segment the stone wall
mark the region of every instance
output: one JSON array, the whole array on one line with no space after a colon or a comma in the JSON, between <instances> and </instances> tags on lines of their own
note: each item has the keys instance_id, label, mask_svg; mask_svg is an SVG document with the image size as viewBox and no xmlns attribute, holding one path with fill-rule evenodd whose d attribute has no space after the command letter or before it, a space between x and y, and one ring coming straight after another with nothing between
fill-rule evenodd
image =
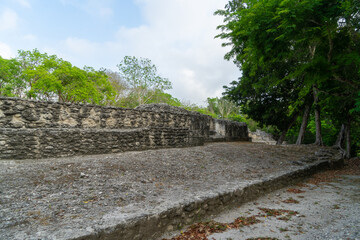
<instances>
[{"instance_id":1,"label":"stone wall","mask_svg":"<svg viewBox=\"0 0 360 240\"><path fill-rule=\"evenodd\" d=\"M251 142L266 143L264 144L275 145L276 143L276 141L271 134L265 132L258 129L254 132L249 131L249 135Z\"/></svg>"},{"instance_id":2,"label":"stone wall","mask_svg":"<svg viewBox=\"0 0 360 240\"><path fill-rule=\"evenodd\" d=\"M117 129L130 128L153 127L183 127L200 130L202 128L207 129L208 122L212 117L187 111L179 113L167 111L157 112L145 109L132 109L109 107L104 107L93 105L71 104L65 103L49 102L33 101L10 98L0 98L0 127L3 128L98 128Z\"/></svg>"},{"instance_id":3,"label":"stone wall","mask_svg":"<svg viewBox=\"0 0 360 240\"><path fill-rule=\"evenodd\" d=\"M244 123L237 122L225 120L213 119L213 125L211 128L211 132L214 134L210 135L208 142L209 141L228 141L249 140L248 133L247 125Z\"/></svg>"},{"instance_id":4,"label":"stone wall","mask_svg":"<svg viewBox=\"0 0 360 240\"><path fill-rule=\"evenodd\" d=\"M132 150L140 150L167 147L181 147L201 145L208 141L248 140L247 126L243 123L214 119L209 116L162 104L156 104L140 106L136 109L130 109L110 107L104 107L93 105L60 103L37 101L0 97L0 159L15 159L53 157L89 154L113 153Z\"/></svg>"}]
</instances>

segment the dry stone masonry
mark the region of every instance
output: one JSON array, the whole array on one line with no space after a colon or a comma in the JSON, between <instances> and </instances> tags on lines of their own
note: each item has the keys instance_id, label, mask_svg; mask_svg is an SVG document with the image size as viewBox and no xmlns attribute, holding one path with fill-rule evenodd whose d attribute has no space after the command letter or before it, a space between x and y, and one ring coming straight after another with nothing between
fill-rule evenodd
<instances>
[{"instance_id":1,"label":"dry stone masonry","mask_svg":"<svg viewBox=\"0 0 360 240\"><path fill-rule=\"evenodd\" d=\"M239 140L248 141L248 132L246 124L223 120L218 120L206 115L163 104L144 105L135 109L131 109L81 104L75 104L39 101L0 97L0 159L16 159L57 157L77 155L115 153L124 151L174 147L198 146L210 141L228 141Z\"/></svg>"},{"instance_id":2,"label":"dry stone masonry","mask_svg":"<svg viewBox=\"0 0 360 240\"><path fill-rule=\"evenodd\" d=\"M258 129L254 132L249 132L249 137L250 137L252 142L263 143L271 145L275 145L276 143L276 141L271 134L265 132Z\"/></svg>"}]
</instances>

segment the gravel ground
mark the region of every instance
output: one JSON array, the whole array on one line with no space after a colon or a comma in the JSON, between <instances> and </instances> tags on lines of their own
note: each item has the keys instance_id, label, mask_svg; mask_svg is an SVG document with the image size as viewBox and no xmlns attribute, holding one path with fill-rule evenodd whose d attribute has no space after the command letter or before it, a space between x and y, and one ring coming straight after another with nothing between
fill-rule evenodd
<instances>
[{"instance_id":1,"label":"gravel ground","mask_svg":"<svg viewBox=\"0 0 360 240\"><path fill-rule=\"evenodd\" d=\"M116 225L119 220L111 214L114 212L121 213L125 216L138 215L144 212L148 213L155 208L183 201L190 201L194 195L212 191L214 192L233 187L241 183L276 175L289 170L296 169L307 162L319 160L326 155L334 154L335 150L328 148L320 149L314 146L274 146L259 144L233 142L235 143L212 143L200 147L153 150L138 152L128 152L115 154L52 159L30 160L6 160L0 161L0 239L67 239L96 231L110 225Z\"/></svg>"},{"instance_id":2,"label":"gravel ground","mask_svg":"<svg viewBox=\"0 0 360 240\"><path fill-rule=\"evenodd\" d=\"M223 213L210 219L213 226L222 226L224 223L224 230L227 228L233 228L223 232L222 230L217 233L209 234L205 238L200 236L201 229L192 230L193 238L184 238L185 234L173 233L164 237L175 239L187 239L198 240L202 239L217 240L273 239L291 239L295 240L308 239L360 239L360 159L352 159L347 166L341 170L335 171L326 171L315 175L302 183L286 188L275 191L254 201L245 204L238 208ZM244 219L248 219L253 216L260 222L246 223L242 227L236 228L231 226L240 216ZM206 222L195 225L197 226L201 225L203 229ZM210 232L217 232L216 227L212 230L206 230Z\"/></svg>"}]
</instances>

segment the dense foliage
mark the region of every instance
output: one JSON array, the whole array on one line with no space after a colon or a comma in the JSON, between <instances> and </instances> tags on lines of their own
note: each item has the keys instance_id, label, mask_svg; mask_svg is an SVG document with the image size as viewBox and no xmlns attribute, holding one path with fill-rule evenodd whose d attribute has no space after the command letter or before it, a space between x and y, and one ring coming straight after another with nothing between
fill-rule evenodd
<instances>
[{"instance_id":1,"label":"dense foliage","mask_svg":"<svg viewBox=\"0 0 360 240\"><path fill-rule=\"evenodd\" d=\"M180 101L163 91L171 88L171 83L168 79L160 77L157 73L157 67L147 59L126 56L118 66L121 72L116 72L106 69L101 69L97 71L90 67L85 67L81 69L62 59L54 55L49 55L36 50L28 51L19 50L17 58L5 59L0 56L0 96L16 97L41 100L50 100L62 102L77 103L90 103L104 105L110 105L133 108L139 105L147 103L159 103L161 102L176 106L181 106Z\"/></svg>"},{"instance_id":2,"label":"dense foliage","mask_svg":"<svg viewBox=\"0 0 360 240\"><path fill-rule=\"evenodd\" d=\"M36 49L32 51L25 51L19 50L18 57L8 60L0 57L0 96L7 96L43 100L57 100L61 102L77 102L101 104L108 104L112 102L115 93L108 80L106 74L102 71L96 71L90 67L79 68L74 66L69 62L59 58L55 55L49 55L45 53L41 53Z\"/></svg>"},{"instance_id":3,"label":"dense foliage","mask_svg":"<svg viewBox=\"0 0 360 240\"><path fill-rule=\"evenodd\" d=\"M129 56L125 56L121 63L117 65L119 69L119 77L124 81L125 81L128 87L127 90L128 90L127 103L131 103L135 106L154 102L158 102L166 101L168 95L164 94L164 91L172 88L171 82L166 78L159 76L156 65L152 64L151 60L144 58L138 58Z\"/></svg>"},{"instance_id":4,"label":"dense foliage","mask_svg":"<svg viewBox=\"0 0 360 240\"><path fill-rule=\"evenodd\" d=\"M219 10L215 13L224 17L224 25L218 26L223 32L216 37L229 40L223 46L231 46L231 50L224 57L229 60L233 59L242 72L242 76L226 88L225 95L236 102L242 107L242 111L255 120L267 125L275 125L284 135L293 126L299 126L298 122L308 105L313 109L312 121L315 125L316 144L322 144L321 126L322 120L328 120L338 131L343 123L346 127L347 149L349 156L350 148L350 132L357 132L359 112L360 76L360 0L332 0L326 1L316 0L232 0L226 5L225 10ZM307 118L303 117L304 123L307 123Z\"/></svg>"}]
</instances>

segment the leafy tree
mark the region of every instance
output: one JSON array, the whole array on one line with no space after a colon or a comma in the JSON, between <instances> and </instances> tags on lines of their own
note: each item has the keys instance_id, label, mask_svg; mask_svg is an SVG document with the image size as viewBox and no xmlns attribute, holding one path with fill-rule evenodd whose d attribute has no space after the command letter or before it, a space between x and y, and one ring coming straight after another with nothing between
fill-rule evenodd
<instances>
[{"instance_id":1,"label":"leafy tree","mask_svg":"<svg viewBox=\"0 0 360 240\"><path fill-rule=\"evenodd\" d=\"M108 69L102 69L102 71L104 71L107 76L107 77L115 92L115 98L114 96L115 105L121 105L120 103L127 95L129 91L129 87L127 83L122 79L119 73Z\"/></svg>"},{"instance_id":2,"label":"leafy tree","mask_svg":"<svg viewBox=\"0 0 360 240\"><path fill-rule=\"evenodd\" d=\"M316 144L322 144L320 111L325 113L336 121L346 120L349 129L354 117L350 115L355 106L355 100L360 88L359 72L360 60L359 37L360 5L358 0L331 0L327 1L317 0L310 1L290 0L232 0L226 5L225 10L220 10L215 13L224 17L225 24L218 27L224 31L216 37L229 40L224 46L231 46L230 52L224 56L227 60L233 59L243 72L243 76L228 89L226 93L249 111L249 116L254 119L258 118L262 123L269 124L274 117L269 118L269 114L262 114L264 108L258 107L267 99L273 99L265 109L279 118L276 126L285 130L289 128L291 121L305 109L308 96L312 93L316 127ZM342 111L336 111L328 106L334 106Z\"/></svg>"},{"instance_id":3,"label":"leafy tree","mask_svg":"<svg viewBox=\"0 0 360 240\"><path fill-rule=\"evenodd\" d=\"M358 98L356 100L355 108L351 111L353 112L360 112L360 92L359 90Z\"/></svg>"},{"instance_id":4,"label":"leafy tree","mask_svg":"<svg viewBox=\"0 0 360 240\"><path fill-rule=\"evenodd\" d=\"M109 82L108 77L105 71L103 70L96 71L94 68L85 66L83 69L86 73L88 81L95 86L95 94L93 97L93 102L98 104L105 105L112 105L114 101L115 92L113 88L111 83Z\"/></svg>"},{"instance_id":5,"label":"leafy tree","mask_svg":"<svg viewBox=\"0 0 360 240\"><path fill-rule=\"evenodd\" d=\"M136 103L138 105L149 103L150 99L159 91L164 91L172 88L171 83L167 78L163 78L159 76L157 72L157 68L149 59L145 58L139 58L129 56L125 56L121 63L117 65L120 71L120 76L129 86L129 95Z\"/></svg>"},{"instance_id":6,"label":"leafy tree","mask_svg":"<svg viewBox=\"0 0 360 240\"><path fill-rule=\"evenodd\" d=\"M237 102L241 107L242 113L246 114L252 119L259 123L260 127L269 126L275 126L276 128L275 135L279 135L278 143L281 143L284 139L289 128L293 125L299 114L299 110L304 106L302 105L297 108L290 108L289 105L296 103L296 94L300 90L295 90L297 81L282 82L269 88L269 79L259 79L249 76L247 72L243 72L243 76L239 82L233 81L231 86L225 88L225 94L231 99ZM292 91L287 91L290 89L295 89Z\"/></svg>"},{"instance_id":7,"label":"leafy tree","mask_svg":"<svg viewBox=\"0 0 360 240\"><path fill-rule=\"evenodd\" d=\"M10 96L8 97L20 96L23 89L25 87L23 83L20 78L20 63L15 59L5 59L0 56L0 96Z\"/></svg>"},{"instance_id":8,"label":"leafy tree","mask_svg":"<svg viewBox=\"0 0 360 240\"><path fill-rule=\"evenodd\" d=\"M27 51L19 50L17 59L20 63L21 69L21 77L26 86L25 93L28 98L40 99L44 99L49 100L55 98L54 92L60 85L59 81L52 75L53 70L54 71L58 64L59 59L54 55L49 56L49 55L45 53L41 53L36 48L32 51Z\"/></svg>"},{"instance_id":9,"label":"leafy tree","mask_svg":"<svg viewBox=\"0 0 360 240\"><path fill-rule=\"evenodd\" d=\"M206 107L203 107L196 104L192 103L188 101L182 101L180 107L185 109L189 111L193 111L210 116L214 118L218 118L218 116L212 112Z\"/></svg>"},{"instance_id":10,"label":"leafy tree","mask_svg":"<svg viewBox=\"0 0 360 240\"><path fill-rule=\"evenodd\" d=\"M229 119L231 115L234 119L235 117L235 115L239 115L240 111L239 107L232 101L229 100L224 98L209 98L207 99L208 103L208 107L209 111L215 114L218 118L225 119Z\"/></svg>"},{"instance_id":11,"label":"leafy tree","mask_svg":"<svg viewBox=\"0 0 360 240\"><path fill-rule=\"evenodd\" d=\"M174 97L170 94L164 92L160 90L156 90L155 95L154 93L152 97L149 101L149 103L165 103L172 106L181 107L182 105L181 101L178 99Z\"/></svg>"},{"instance_id":12,"label":"leafy tree","mask_svg":"<svg viewBox=\"0 0 360 240\"><path fill-rule=\"evenodd\" d=\"M90 67L85 67L81 69L73 65L69 62L61 60L57 69L53 73L58 82L60 80L60 86L56 91L58 98L60 102L84 102L97 104L104 105L112 105L115 93L115 92L104 71L96 71Z\"/></svg>"},{"instance_id":13,"label":"leafy tree","mask_svg":"<svg viewBox=\"0 0 360 240\"><path fill-rule=\"evenodd\" d=\"M302 77L295 79L288 74L297 68L296 63L301 59L298 57L294 59L289 58L297 53L286 54L286 43L279 39L277 43L271 42L270 38L276 38L275 32L269 30L270 26L278 25L279 20L275 19L273 11L276 11L276 1L230 1L226 10L218 11L217 14L225 16L226 25L219 26L224 32L217 36L223 38L230 39L230 43L226 43L222 45L232 45L232 50L224 57L229 60L234 57L234 61L241 69L243 74L239 81L235 81L231 83L231 87L226 88L225 95L242 106L242 111L251 118L263 125L273 125L277 127L282 134L278 142L281 143L288 129L290 128L303 106L297 97L304 88L303 79ZM280 55L273 58L277 50ZM308 92L302 93L302 95L307 96Z\"/></svg>"},{"instance_id":14,"label":"leafy tree","mask_svg":"<svg viewBox=\"0 0 360 240\"><path fill-rule=\"evenodd\" d=\"M46 53L41 53L39 50L35 49L31 51L18 50L18 58L7 60L0 58L0 74L1 78L0 87L0 91L1 95L23 97L44 100L53 100L57 99L61 102L83 102L108 105L112 103L115 93L104 71L96 71L90 67L85 67L81 69L74 66L69 62L63 60L55 55L49 55Z\"/></svg>"}]
</instances>

